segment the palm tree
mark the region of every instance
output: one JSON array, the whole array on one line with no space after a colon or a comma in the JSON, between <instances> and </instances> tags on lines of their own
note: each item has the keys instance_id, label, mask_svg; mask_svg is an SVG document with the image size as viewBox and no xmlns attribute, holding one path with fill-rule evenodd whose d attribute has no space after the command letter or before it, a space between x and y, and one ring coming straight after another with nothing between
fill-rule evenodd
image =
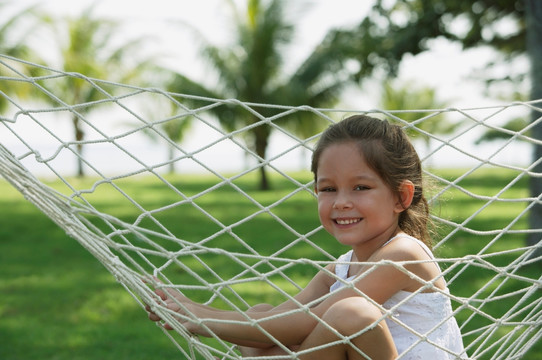
<instances>
[{"instance_id":1,"label":"palm tree","mask_svg":"<svg viewBox=\"0 0 542 360\"><path fill-rule=\"evenodd\" d=\"M29 15L34 15L34 5L23 9L12 16L6 21L0 24L0 54L10 57L21 58L30 61L39 62L37 55L27 43L27 39L33 27L33 23L27 24L30 28L25 28L24 20L33 18ZM5 91L9 94L15 94L23 98L28 95L30 87L23 83L15 81L1 91ZM0 113L3 113L9 105L7 98L3 96L0 99ZM30 73L33 68L26 67L21 63L11 65L20 68L16 70L25 73ZM3 68L0 68L0 75L10 76L11 74L7 73L3 73ZM8 4L6 3L0 3L0 9Z\"/></svg>"},{"instance_id":2,"label":"palm tree","mask_svg":"<svg viewBox=\"0 0 542 360\"><path fill-rule=\"evenodd\" d=\"M126 62L128 55L133 56L142 39L138 39L126 42L119 46L113 46L114 36L118 27L118 23L113 21L94 18L92 12L94 6L89 6L78 18L67 18L63 22L49 16L43 16L44 22L51 26L56 35L60 51L60 56L62 63L57 68L67 73L83 74L86 78L75 75L67 75L55 84L54 94L67 104L84 104L101 99L105 96L85 78L104 79L111 81L124 82L133 81L145 71L146 62L142 61L131 67ZM84 171L82 157L85 134L81 117L92 111L93 107L80 107L76 112L72 112L71 118L78 156L77 161L77 175L80 177L84 176ZM46 97L47 101L57 104L56 100Z\"/></svg>"},{"instance_id":3,"label":"palm tree","mask_svg":"<svg viewBox=\"0 0 542 360\"><path fill-rule=\"evenodd\" d=\"M317 47L309 57L291 74L287 74L284 68L284 57L282 52L285 45L292 43L294 27L285 20L282 0L271 0L267 1L249 0L243 16L231 2L236 27L234 45L220 48L206 43L203 47L203 55L218 74L219 84L210 88L187 76L179 74L171 85L170 91L199 95L219 99L233 98L246 102L261 104L277 104L293 106L331 107L337 102L338 92L345 84L348 77L340 72L333 72L333 65L339 61L328 47ZM266 124L259 124L247 131L245 139L248 148L256 154L260 163L260 188L265 190L270 188L265 166L266 153L273 127ZM229 131L256 124L262 120L239 106L229 106L225 105L212 108L222 126ZM280 119L275 122L287 128L301 137L314 133L323 126L322 121L311 113L300 111L286 118ZM277 114L279 110L263 107L258 109L260 116L269 117Z\"/></svg>"},{"instance_id":4,"label":"palm tree","mask_svg":"<svg viewBox=\"0 0 542 360\"><path fill-rule=\"evenodd\" d=\"M160 121L157 132L156 127L143 129L143 134L147 136L152 142L158 142L160 138L168 138L167 144L169 173L172 174L175 172L175 164L174 159L176 146L174 145L182 142L192 125L192 120L191 116L179 115L176 113L179 108L175 102L166 97L160 96L155 96L152 100L145 103L143 107L146 117L154 121L156 120L171 119L164 122ZM163 85L166 80L159 79L157 82L155 77L154 84L158 86ZM155 74L161 74L165 73L161 69L157 69ZM129 126L134 127L130 122Z\"/></svg>"},{"instance_id":5,"label":"palm tree","mask_svg":"<svg viewBox=\"0 0 542 360\"><path fill-rule=\"evenodd\" d=\"M429 117L419 122L416 122L413 128L407 129L407 133L412 137L421 137L425 145L426 151L429 155L431 147L431 137L424 134L420 134L420 130L433 135L441 135L453 133L462 123L461 121L450 122L446 117L444 113L433 115L428 109L441 109L445 107L445 104L437 100L435 89L428 87L423 87L417 86L409 82L402 85L394 85L389 81L384 83L382 96L380 102L382 108L390 111L395 110L419 110L426 109L425 111L409 111L401 113L397 115L400 119L408 123L412 123L426 116Z\"/></svg>"}]
</instances>

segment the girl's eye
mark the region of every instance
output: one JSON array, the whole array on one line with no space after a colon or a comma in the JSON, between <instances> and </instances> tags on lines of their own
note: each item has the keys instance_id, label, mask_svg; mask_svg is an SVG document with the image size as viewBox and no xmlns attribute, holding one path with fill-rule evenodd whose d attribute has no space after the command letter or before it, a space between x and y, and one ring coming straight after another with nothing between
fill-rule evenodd
<instances>
[{"instance_id":1,"label":"girl's eye","mask_svg":"<svg viewBox=\"0 0 542 360\"><path fill-rule=\"evenodd\" d=\"M362 185L359 185L355 186L354 190L359 191L368 190L369 188L369 187Z\"/></svg>"},{"instance_id":2,"label":"girl's eye","mask_svg":"<svg viewBox=\"0 0 542 360\"><path fill-rule=\"evenodd\" d=\"M335 189L331 187L325 187L318 190L320 192L333 192Z\"/></svg>"}]
</instances>

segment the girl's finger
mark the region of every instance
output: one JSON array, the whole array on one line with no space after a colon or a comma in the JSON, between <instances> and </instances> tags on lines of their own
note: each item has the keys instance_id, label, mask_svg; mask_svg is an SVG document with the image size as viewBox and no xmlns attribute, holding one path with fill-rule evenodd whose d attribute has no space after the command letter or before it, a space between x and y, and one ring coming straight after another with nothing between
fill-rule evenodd
<instances>
[{"instance_id":1,"label":"girl's finger","mask_svg":"<svg viewBox=\"0 0 542 360\"><path fill-rule=\"evenodd\" d=\"M165 301L166 300L168 299L168 295L161 289L156 289L155 292L161 299Z\"/></svg>"},{"instance_id":2,"label":"girl's finger","mask_svg":"<svg viewBox=\"0 0 542 360\"><path fill-rule=\"evenodd\" d=\"M152 312L151 313L150 311L148 316L151 321L159 321L162 319L159 316Z\"/></svg>"},{"instance_id":3,"label":"girl's finger","mask_svg":"<svg viewBox=\"0 0 542 360\"><path fill-rule=\"evenodd\" d=\"M166 300L169 297L175 297L176 293L177 292L173 289L167 287L163 289L158 288L157 289L155 285L155 293L159 295L162 300ZM164 285L164 282L163 282L155 276L152 277L154 283L158 285Z\"/></svg>"}]
</instances>

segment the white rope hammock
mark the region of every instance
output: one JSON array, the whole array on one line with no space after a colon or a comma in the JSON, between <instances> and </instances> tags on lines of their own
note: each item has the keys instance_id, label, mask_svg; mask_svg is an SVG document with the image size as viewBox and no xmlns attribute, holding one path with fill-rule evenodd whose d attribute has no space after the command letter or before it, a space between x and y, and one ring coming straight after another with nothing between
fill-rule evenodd
<instances>
[{"instance_id":1,"label":"white rope hammock","mask_svg":"<svg viewBox=\"0 0 542 360\"><path fill-rule=\"evenodd\" d=\"M244 103L238 100L209 99L116 83L43 67L0 55L0 96L10 104L0 119L0 173L8 182L97 258L141 305L155 302L154 292L142 280L158 276L168 286L216 306L244 311L251 305L246 300L247 292L264 294L260 301L284 301L306 283L302 281L338 258L346 250L335 245L317 222L316 211L310 224L297 222L299 201L315 204L310 174L292 170L292 163L298 165L319 136L319 131L301 139L280 124L306 111L326 124L354 113L368 113L403 123L409 130L431 139L427 150L418 142L428 177L438 186L430 201L436 208L434 219L441 224L441 237L435 240L435 249L444 275L452 291L450 296L469 356L474 359L521 359L542 335L542 276L532 269L541 261L534 254L538 246L525 245L527 234L542 234L542 229L528 229L527 213L542 197L531 197L524 191L528 177L542 176L533 169L542 158L533 162L517 154L541 142L527 135L529 128L542 121L542 116L519 132L511 132L501 127L504 118L527 117L532 110L542 114L541 100L467 109L425 109L416 111L344 110ZM176 330L164 333L171 338L185 358L240 359L237 349L215 336L208 339L191 336L165 307L157 304L155 311ZM100 94L100 100L70 104L54 89L58 82L75 77ZM243 109L257 121L230 133L221 129L211 110L225 106ZM196 128L205 133L205 144L187 139L178 145L165 134L164 124L194 118ZM271 126L279 147L273 144L265 160L244 144L248 131L259 126ZM441 114L463 124L452 136L426 132L424 123ZM256 192L257 170L265 165L273 182L284 184L275 192ZM477 147L472 145L474 135L489 128L509 135L508 139ZM29 101L9 96L5 90L16 84L27 84L41 99ZM155 103L175 105L174 113L151 118L142 105ZM166 174L172 163L180 174L197 170L207 187L194 189L186 176ZM74 115L86 130L84 140L75 141L68 125ZM222 197L235 198L240 206L225 210L213 205ZM43 76L31 78L18 70L21 64L41 69ZM85 180L73 177L73 165L80 160L88 174ZM420 119L409 123L403 120L404 113L420 112ZM168 195L166 204L154 198L157 189ZM481 173L500 186L494 191L495 184L477 182ZM143 147L143 133L151 133L155 140ZM205 227L192 230L189 225L194 217ZM168 147L172 149L172 159L157 155L157 148L165 154ZM272 110L273 116L262 116L262 109ZM456 170L438 169L445 162ZM202 106L192 107L190 100L199 100ZM404 262L393 265L405 273ZM458 213L448 213L452 201ZM240 155L241 160L231 157L229 151ZM251 223L261 224L256 233ZM277 237L283 238L282 243L273 244ZM224 170L225 163L236 170Z\"/></svg>"}]
</instances>

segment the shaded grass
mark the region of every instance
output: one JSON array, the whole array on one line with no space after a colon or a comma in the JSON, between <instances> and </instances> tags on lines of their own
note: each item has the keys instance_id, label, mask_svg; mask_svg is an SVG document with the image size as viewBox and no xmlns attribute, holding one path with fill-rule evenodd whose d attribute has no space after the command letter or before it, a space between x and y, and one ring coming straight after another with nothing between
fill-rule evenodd
<instances>
[{"instance_id":1,"label":"shaded grass","mask_svg":"<svg viewBox=\"0 0 542 360\"><path fill-rule=\"evenodd\" d=\"M0 359L138 359L179 357L180 353L168 339L151 323L137 303L91 255L4 182L0 182L0 291ZM251 174L232 182L269 210L243 223L242 219L261 210L259 206L241 195L231 185L220 185L215 178L179 176L168 178L171 188L156 179L143 177L96 184L91 180L69 180L82 193L78 201L88 201L98 210L155 231L162 236L149 235L150 239L171 251L179 250L181 245L165 236L169 234L189 242L205 241L205 247L221 249L237 253L243 262L254 265L258 262L250 257L254 250L265 257L279 254L281 258L331 260L311 245L314 244L335 257L347 250L321 231L304 240L303 235L317 227L316 201L308 191L300 191L276 206L275 201L295 190L296 186L283 179L273 178L274 192L261 192L256 189L254 178ZM468 230L487 231L508 227L513 220L512 229L527 229L526 217L515 218L527 204L495 201L485 208L472 220L464 222L470 215L486 205L487 201L473 198L456 189L450 189L438 202L437 210L442 217L464 224L467 230L457 231L437 252L439 256L453 258L477 253L483 248L485 254L523 246L524 236L510 235L495 239L495 235L474 234ZM180 262L210 283L230 279L246 268L235 259L218 254L181 257ZM455 278L450 287L453 294L469 297L496 275L494 271L478 266L468 266L451 264L442 264L449 271L448 278ZM480 171L457 184L480 196L494 196L516 176L512 173L500 170L489 172ZM231 286L249 305L261 302L278 303L283 299L271 285L259 282ZM290 282L277 275L268 279L291 295L308 282L317 270L307 265L295 265L283 271L296 282ZM522 289L522 282L499 280L482 292L481 297ZM511 298L485 304L480 309L496 317L507 312L518 299ZM488 321L483 317L473 316L471 310L461 310L456 317L461 322L468 321L465 331L476 328ZM177 266L170 266L165 272L179 284L198 284L195 279ZM526 179L522 179L503 194L500 198L520 198L526 196ZM483 258L494 266L505 266L518 257L517 252ZM538 279L541 270L532 265L509 270L528 279ZM111 225L87 215L89 221L107 234L111 232ZM277 261L255 267L260 274L286 264ZM189 295L199 301L207 301L211 292L195 290ZM542 355L542 348L538 343L524 359L536 359ZM67 195L73 193L63 184L55 182L47 184ZM234 297L227 288L221 292L241 307L247 305ZM129 241L138 246L148 246L135 236L125 240L118 237L117 241ZM444 178L456 179L460 171L441 172ZM310 180L310 174L294 174L303 184ZM156 265L165 262L163 258L148 256ZM224 224L232 231L215 236ZM453 228L442 226L440 234L448 234ZM116 188L121 188L131 200L121 195ZM222 301L216 301L213 305L226 307ZM194 202L184 202L187 197L193 197ZM178 205L170 209L165 206L174 203ZM281 218L289 230L276 219ZM215 185L217 190L205 192ZM211 218L201 215L205 211Z\"/></svg>"},{"instance_id":2,"label":"shaded grass","mask_svg":"<svg viewBox=\"0 0 542 360\"><path fill-rule=\"evenodd\" d=\"M29 203L11 191L3 181L1 185L0 249L0 359L107 359L120 358L143 359L178 356L178 352L169 341L146 320L141 310L124 289L117 284L109 273L91 255Z\"/></svg>"}]
</instances>

